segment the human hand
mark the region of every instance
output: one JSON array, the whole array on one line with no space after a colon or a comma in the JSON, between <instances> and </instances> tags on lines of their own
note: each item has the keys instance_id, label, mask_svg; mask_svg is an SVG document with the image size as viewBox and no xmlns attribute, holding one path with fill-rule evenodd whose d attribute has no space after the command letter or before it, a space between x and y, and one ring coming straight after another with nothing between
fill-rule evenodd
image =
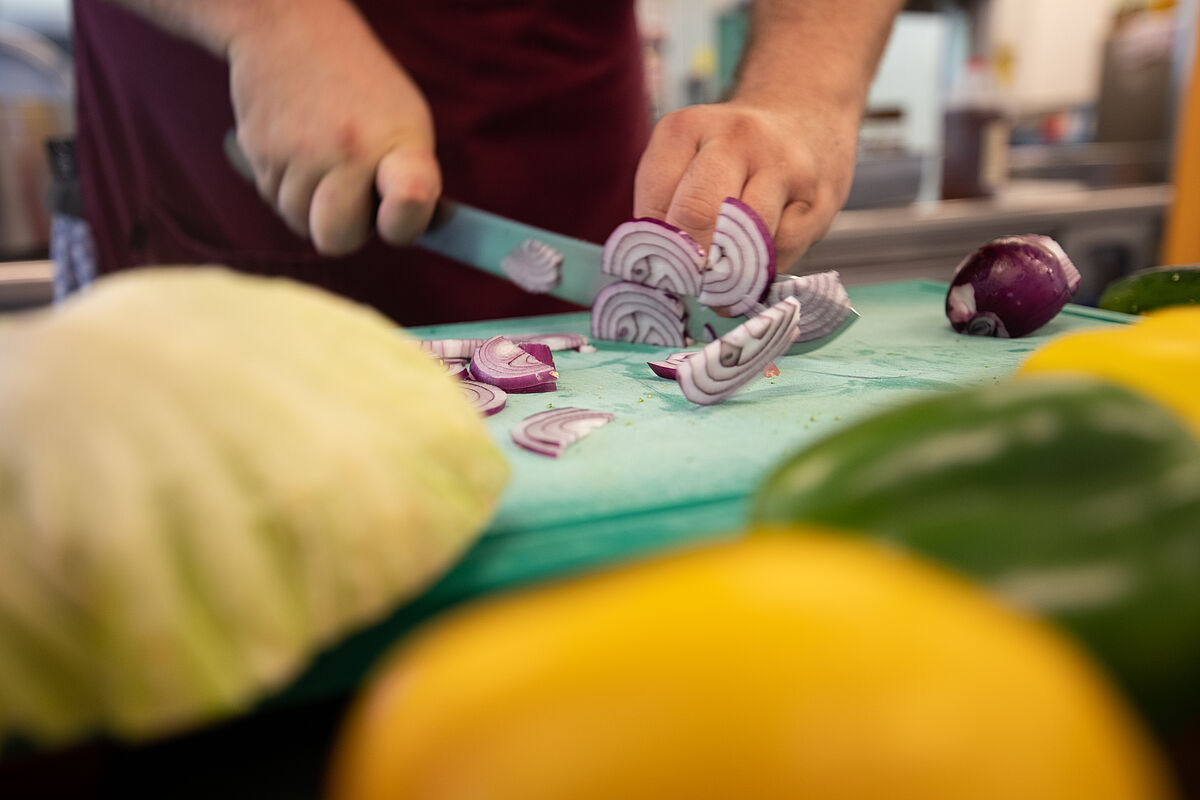
<instances>
[{"instance_id":1,"label":"human hand","mask_svg":"<svg viewBox=\"0 0 1200 800\"><path fill-rule=\"evenodd\" d=\"M231 38L227 51L238 142L253 169L259 192L297 234L311 238L319 253L342 256L359 248L369 238L372 222L382 238L392 244L409 243L425 230L441 190L441 174L435 157L432 119L427 103L413 82L382 46L355 10L343 2L310 2L297 5L261 24L247 27ZM381 203L372 221L374 193Z\"/></svg>"},{"instance_id":2,"label":"human hand","mask_svg":"<svg viewBox=\"0 0 1200 800\"><path fill-rule=\"evenodd\" d=\"M775 238L779 271L784 271L824 234L849 193L856 151L858 114L840 110L826 112L813 108L732 102L688 107L664 116L656 126L638 168L635 185L634 217L647 216L665 220L691 234L707 251L722 201L727 197L739 198L759 214Z\"/></svg>"}]
</instances>

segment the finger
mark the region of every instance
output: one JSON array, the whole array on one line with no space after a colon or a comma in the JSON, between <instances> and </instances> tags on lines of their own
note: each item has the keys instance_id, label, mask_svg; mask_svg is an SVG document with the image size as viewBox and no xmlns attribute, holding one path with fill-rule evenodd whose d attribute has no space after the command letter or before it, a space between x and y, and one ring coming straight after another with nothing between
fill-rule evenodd
<instances>
[{"instance_id":1,"label":"finger","mask_svg":"<svg viewBox=\"0 0 1200 800\"><path fill-rule=\"evenodd\" d=\"M298 235L306 238L310 236L309 216L314 194L325 173L324 169L311 164L302 166L293 161L284 172L279 184L277 196L271 198L278 212L290 229Z\"/></svg>"},{"instance_id":2,"label":"finger","mask_svg":"<svg viewBox=\"0 0 1200 800\"><path fill-rule=\"evenodd\" d=\"M314 190L309 211L309 226L311 238L319 253L334 256L346 255L356 250L366 242L370 234L372 203L372 171L369 166L358 163L348 163L337 166L325 173Z\"/></svg>"},{"instance_id":3,"label":"finger","mask_svg":"<svg viewBox=\"0 0 1200 800\"><path fill-rule=\"evenodd\" d=\"M380 235L388 244L399 245L411 243L427 228L441 191L441 176L439 166L431 153L423 150L393 150L382 159L376 172L375 183L380 196L380 204L377 216L377 228Z\"/></svg>"},{"instance_id":4,"label":"finger","mask_svg":"<svg viewBox=\"0 0 1200 800\"><path fill-rule=\"evenodd\" d=\"M754 210L766 225L772 236L777 235L785 206L788 204L788 188L775 172L768 171L757 171L750 176L739 198Z\"/></svg>"},{"instance_id":5,"label":"finger","mask_svg":"<svg viewBox=\"0 0 1200 800\"><path fill-rule=\"evenodd\" d=\"M698 150L699 144L696 134L671 121L672 117L666 117L655 127L650 141L639 162L635 176L634 203L633 217L650 217L663 220L667 215L675 190Z\"/></svg>"},{"instance_id":6,"label":"finger","mask_svg":"<svg viewBox=\"0 0 1200 800\"><path fill-rule=\"evenodd\" d=\"M676 187L664 220L688 233L706 250L710 245L721 203L727 197L740 197L747 178L746 163L737 153L731 153L712 144L701 148L689 165Z\"/></svg>"},{"instance_id":7,"label":"finger","mask_svg":"<svg viewBox=\"0 0 1200 800\"><path fill-rule=\"evenodd\" d=\"M822 237L830 224L831 218L811 203L803 200L794 200L784 207L776 237L776 246L777 268L779 272L785 272L800 259L809 248Z\"/></svg>"},{"instance_id":8,"label":"finger","mask_svg":"<svg viewBox=\"0 0 1200 800\"><path fill-rule=\"evenodd\" d=\"M283 165L276 163L253 146L246 127L238 127L236 134L239 154L252 173L253 181L260 195L267 203L275 205L284 172Z\"/></svg>"}]
</instances>

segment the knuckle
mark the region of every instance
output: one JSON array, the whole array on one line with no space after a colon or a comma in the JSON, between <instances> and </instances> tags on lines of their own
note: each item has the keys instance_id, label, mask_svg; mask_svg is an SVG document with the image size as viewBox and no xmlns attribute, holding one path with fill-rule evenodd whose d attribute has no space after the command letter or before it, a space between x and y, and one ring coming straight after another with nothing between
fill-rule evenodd
<instances>
[{"instance_id":1,"label":"knuckle","mask_svg":"<svg viewBox=\"0 0 1200 800\"><path fill-rule=\"evenodd\" d=\"M689 189L680 193L671 204L666 221L689 232L707 232L714 226L719 210L718 202L708 193L693 189Z\"/></svg>"}]
</instances>

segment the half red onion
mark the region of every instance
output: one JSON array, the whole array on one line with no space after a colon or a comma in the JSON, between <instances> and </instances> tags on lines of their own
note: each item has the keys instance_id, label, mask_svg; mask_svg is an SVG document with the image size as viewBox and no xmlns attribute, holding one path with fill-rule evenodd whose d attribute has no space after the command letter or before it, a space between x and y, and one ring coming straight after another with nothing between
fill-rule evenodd
<instances>
[{"instance_id":1,"label":"half red onion","mask_svg":"<svg viewBox=\"0 0 1200 800\"><path fill-rule=\"evenodd\" d=\"M703 250L693 238L680 229L660 220L649 218L636 218L623 223L615 228L606 241L602 261L602 271L619 278L674 293L695 296L700 292L701 274L705 258Z\"/></svg>"},{"instance_id":2,"label":"half red onion","mask_svg":"<svg viewBox=\"0 0 1200 800\"><path fill-rule=\"evenodd\" d=\"M767 365L785 353L791 346L800 314L800 303L794 298L785 298L682 361L678 365L676 379L685 397L694 403L706 406L720 402L754 378L762 376Z\"/></svg>"},{"instance_id":3,"label":"half red onion","mask_svg":"<svg viewBox=\"0 0 1200 800\"><path fill-rule=\"evenodd\" d=\"M719 213L698 298L701 303L728 316L736 316L752 310L760 301L775 274L776 266L776 253L773 237L763 221L748 205L734 198L726 198Z\"/></svg>"},{"instance_id":4,"label":"half red onion","mask_svg":"<svg viewBox=\"0 0 1200 800\"><path fill-rule=\"evenodd\" d=\"M503 336L496 336L487 340L477 348L471 360L469 370L472 378L510 392L526 390L555 381L559 374L549 365L534 357L515 343Z\"/></svg>"},{"instance_id":5,"label":"half red onion","mask_svg":"<svg viewBox=\"0 0 1200 800\"><path fill-rule=\"evenodd\" d=\"M614 414L570 407L565 407L535 413L518 423L511 431L512 440L519 446L536 453L557 458L567 446L614 419Z\"/></svg>"},{"instance_id":6,"label":"half red onion","mask_svg":"<svg viewBox=\"0 0 1200 800\"><path fill-rule=\"evenodd\" d=\"M591 315L591 330L593 338L670 347L684 347L686 333L685 328L686 306L679 298L665 291L627 281L618 281L602 289L595 300Z\"/></svg>"},{"instance_id":7,"label":"half red onion","mask_svg":"<svg viewBox=\"0 0 1200 800\"><path fill-rule=\"evenodd\" d=\"M463 392L479 412L489 416L496 413L505 407L507 396L505 392L497 387L468 379L464 379L460 383Z\"/></svg>"},{"instance_id":8,"label":"half red onion","mask_svg":"<svg viewBox=\"0 0 1200 800\"><path fill-rule=\"evenodd\" d=\"M824 338L837 330L854 312L849 297L837 271L827 271L808 275L777 275L767 290L766 302L772 305L787 297L794 297L800 302L801 311L796 342L806 342Z\"/></svg>"},{"instance_id":9,"label":"half red onion","mask_svg":"<svg viewBox=\"0 0 1200 800\"><path fill-rule=\"evenodd\" d=\"M1030 234L1002 237L989 241L964 259L956 269L945 301L945 312L954 329L961 333L1005 338L1023 336L1038 329L1056 316L1079 288L1081 276L1059 244L1048 236Z\"/></svg>"},{"instance_id":10,"label":"half red onion","mask_svg":"<svg viewBox=\"0 0 1200 800\"><path fill-rule=\"evenodd\" d=\"M517 285L531 293L546 293L557 287L561 280L561 269L564 258L559 252L542 242L534 239L526 239L519 244L502 259L501 266L505 274Z\"/></svg>"},{"instance_id":11,"label":"half red onion","mask_svg":"<svg viewBox=\"0 0 1200 800\"><path fill-rule=\"evenodd\" d=\"M679 363L686 358L694 354L697 351L685 351L671 354L664 359L646 362L653 372L660 377L670 380L675 380Z\"/></svg>"}]
</instances>

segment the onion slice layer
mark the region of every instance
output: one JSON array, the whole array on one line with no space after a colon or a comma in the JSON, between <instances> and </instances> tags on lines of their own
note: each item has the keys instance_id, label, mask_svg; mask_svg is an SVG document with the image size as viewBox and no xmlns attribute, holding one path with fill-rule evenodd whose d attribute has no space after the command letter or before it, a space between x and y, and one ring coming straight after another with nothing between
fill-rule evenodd
<instances>
[{"instance_id":1,"label":"onion slice layer","mask_svg":"<svg viewBox=\"0 0 1200 800\"><path fill-rule=\"evenodd\" d=\"M800 303L794 298L786 298L761 313L751 318L720 339L708 344L678 364L676 379L685 397L694 403L707 406L720 402L751 380L762 376L767 365L785 353L792 343L800 314Z\"/></svg>"},{"instance_id":2,"label":"onion slice layer","mask_svg":"<svg viewBox=\"0 0 1200 800\"><path fill-rule=\"evenodd\" d=\"M546 293L557 287L561 280L561 272L563 257L559 252L543 242L533 239L526 239L519 244L502 259L501 266L504 272L512 282L531 293Z\"/></svg>"},{"instance_id":3,"label":"onion slice layer","mask_svg":"<svg viewBox=\"0 0 1200 800\"><path fill-rule=\"evenodd\" d=\"M699 293L704 256L703 250L695 240L682 230L663 221L651 218L636 218L618 225L606 240L602 260L602 271L619 278L677 294L694 296Z\"/></svg>"},{"instance_id":4,"label":"onion slice layer","mask_svg":"<svg viewBox=\"0 0 1200 800\"><path fill-rule=\"evenodd\" d=\"M518 446L539 454L557 458L567 446L614 419L614 414L570 407L565 407L535 413L518 423L511 431L512 439Z\"/></svg>"},{"instance_id":5,"label":"onion slice layer","mask_svg":"<svg viewBox=\"0 0 1200 800\"><path fill-rule=\"evenodd\" d=\"M489 416L496 413L505 407L507 399L507 394L497 387L469 379L463 379L460 383L464 394L480 413Z\"/></svg>"},{"instance_id":6,"label":"onion slice layer","mask_svg":"<svg viewBox=\"0 0 1200 800\"><path fill-rule=\"evenodd\" d=\"M594 303L591 315L591 329L593 338L670 347L683 347L685 343L685 329L686 307L679 298L667 292L628 281L618 281L601 290Z\"/></svg>"},{"instance_id":7,"label":"onion slice layer","mask_svg":"<svg viewBox=\"0 0 1200 800\"><path fill-rule=\"evenodd\" d=\"M693 355L696 351L685 351L672 354L661 360L649 361L646 363L654 373L660 377L670 380L675 380L678 366L683 360Z\"/></svg>"},{"instance_id":8,"label":"onion slice layer","mask_svg":"<svg viewBox=\"0 0 1200 800\"><path fill-rule=\"evenodd\" d=\"M469 369L472 379L509 391L529 390L537 386L555 381L559 377L555 369L524 350L517 344L502 336L496 336L487 340L477 348L471 360Z\"/></svg>"},{"instance_id":9,"label":"onion slice layer","mask_svg":"<svg viewBox=\"0 0 1200 800\"><path fill-rule=\"evenodd\" d=\"M774 240L764 222L748 205L734 198L726 198L719 213L698 298L701 303L714 309L721 309L726 316L738 316L752 310L762 299L776 271L776 254Z\"/></svg>"},{"instance_id":10,"label":"onion slice layer","mask_svg":"<svg viewBox=\"0 0 1200 800\"><path fill-rule=\"evenodd\" d=\"M806 342L820 339L834 332L854 313L849 297L837 271L833 270L806 275L777 275L768 288L766 299L767 305L773 305L787 297L794 297L800 302L801 312L795 342Z\"/></svg>"}]
</instances>

